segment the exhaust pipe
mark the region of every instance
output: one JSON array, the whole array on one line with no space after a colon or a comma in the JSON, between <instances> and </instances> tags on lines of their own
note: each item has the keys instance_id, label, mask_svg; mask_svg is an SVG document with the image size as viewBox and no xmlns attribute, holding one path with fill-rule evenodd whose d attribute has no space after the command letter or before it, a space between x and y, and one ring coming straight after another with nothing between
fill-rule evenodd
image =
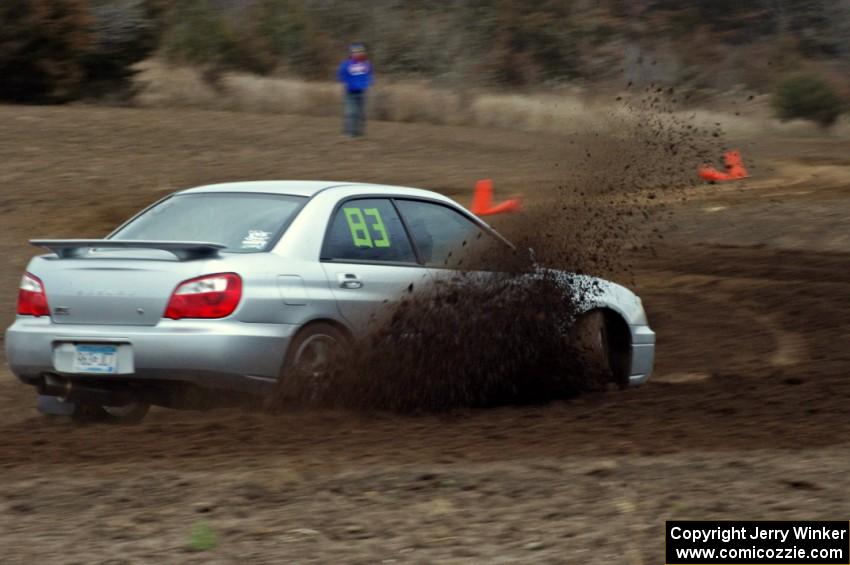
<instances>
[{"instance_id":1,"label":"exhaust pipe","mask_svg":"<svg viewBox=\"0 0 850 565\"><path fill-rule=\"evenodd\" d=\"M38 388L39 394L58 397L63 399L68 397L72 392L72 383L68 380L53 374L45 374L41 383Z\"/></svg>"},{"instance_id":2,"label":"exhaust pipe","mask_svg":"<svg viewBox=\"0 0 850 565\"><path fill-rule=\"evenodd\" d=\"M46 372L38 389L39 395L56 397L63 401L72 403L80 401L112 406L118 406L126 404L133 400L132 396L129 391L121 388L99 386L83 382L76 382L58 375Z\"/></svg>"}]
</instances>

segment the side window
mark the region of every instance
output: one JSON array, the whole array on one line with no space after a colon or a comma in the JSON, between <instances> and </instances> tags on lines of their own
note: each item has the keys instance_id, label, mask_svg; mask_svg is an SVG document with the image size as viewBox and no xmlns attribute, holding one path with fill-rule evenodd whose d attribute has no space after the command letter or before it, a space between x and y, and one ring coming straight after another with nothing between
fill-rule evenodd
<instances>
[{"instance_id":1,"label":"side window","mask_svg":"<svg viewBox=\"0 0 850 565\"><path fill-rule=\"evenodd\" d=\"M360 199L347 201L340 206L335 214L323 245L322 258L328 260L382 261L393 262L416 263L416 258L398 214L390 201L386 199Z\"/></svg>"},{"instance_id":2,"label":"side window","mask_svg":"<svg viewBox=\"0 0 850 565\"><path fill-rule=\"evenodd\" d=\"M479 252L495 244L493 237L478 225L462 214L446 206L422 201L406 200L395 200L405 220L422 258L426 265L434 267L480 270L486 270Z\"/></svg>"}]
</instances>

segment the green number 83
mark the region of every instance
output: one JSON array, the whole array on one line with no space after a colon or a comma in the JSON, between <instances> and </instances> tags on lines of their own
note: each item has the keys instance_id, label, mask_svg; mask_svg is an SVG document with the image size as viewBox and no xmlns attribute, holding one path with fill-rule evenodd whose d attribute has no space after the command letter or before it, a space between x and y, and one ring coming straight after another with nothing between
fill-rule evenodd
<instances>
[{"instance_id":1,"label":"green number 83","mask_svg":"<svg viewBox=\"0 0 850 565\"><path fill-rule=\"evenodd\" d=\"M353 244L357 247L368 247L387 248L391 246L390 239L378 208L372 208L362 209L354 207L344 207L343 211L345 215L351 235ZM371 225L367 225L366 220L367 217L372 220Z\"/></svg>"}]
</instances>

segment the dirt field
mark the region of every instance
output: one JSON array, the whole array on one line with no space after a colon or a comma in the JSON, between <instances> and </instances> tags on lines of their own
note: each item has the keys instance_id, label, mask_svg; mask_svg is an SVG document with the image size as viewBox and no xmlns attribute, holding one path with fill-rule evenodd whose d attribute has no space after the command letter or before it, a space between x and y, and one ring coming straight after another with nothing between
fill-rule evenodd
<instances>
[{"instance_id":1,"label":"dirt field","mask_svg":"<svg viewBox=\"0 0 850 565\"><path fill-rule=\"evenodd\" d=\"M665 206L661 239L648 250L634 251L634 267L621 276L642 295L659 342L656 376L645 388L540 405L411 417L382 413L304 412L275 417L228 409L204 413L158 410L137 427L83 426L38 417L32 392L3 369L0 378L0 560L4 563L540 562L549 563L659 563L665 519L845 519L850 499L850 379L850 270L850 141L824 138L760 140L756 137L732 140L756 166L754 179L740 186L707 186L660 194L650 206ZM32 250L26 238L99 236L138 207L175 188L215 181L274 178L350 179L430 187L467 202L475 178L493 177L499 194L523 193L532 205L551 201L564 178L581 170L586 150L605 150L605 138L379 123L362 142L340 138L336 120L198 112L117 109L0 107L0 252L0 323L11 322L18 278ZM200 528L214 532L217 544L207 551L192 551Z\"/></svg>"}]
</instances>

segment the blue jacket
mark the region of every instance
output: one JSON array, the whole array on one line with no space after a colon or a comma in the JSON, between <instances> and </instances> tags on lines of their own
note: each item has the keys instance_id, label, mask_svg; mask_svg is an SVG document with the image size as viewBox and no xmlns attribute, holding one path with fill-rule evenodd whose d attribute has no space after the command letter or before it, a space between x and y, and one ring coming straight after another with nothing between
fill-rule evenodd
<instances>
[{"instance_id":1,"label":"blue jacket","mask_svg":"<svg viewBox=\"0 0 850 565\"><path fill-rule=\"evenodd\" d=\"M365 91L372 85L372 66L370 61L356 61L350 58L342 62L338 69L337 76L338 80L344 84L348 92L360 92Z\"/></svg>"}]
</instances>

